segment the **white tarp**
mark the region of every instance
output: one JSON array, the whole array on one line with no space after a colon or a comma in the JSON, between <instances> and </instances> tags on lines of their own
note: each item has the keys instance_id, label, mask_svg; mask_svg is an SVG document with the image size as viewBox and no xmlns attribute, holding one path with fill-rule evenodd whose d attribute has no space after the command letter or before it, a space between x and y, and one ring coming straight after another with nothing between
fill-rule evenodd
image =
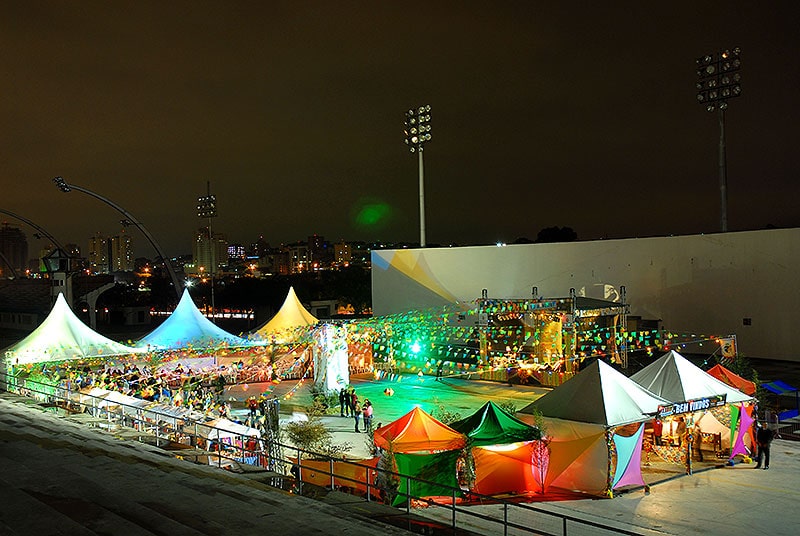
<instances>
[{"instance_id":1,"label":"white tarp","mask_svg":"<svg viewBox=\"0 0 800 536\"><path fill-rule=\"evenodd\" d=\"M545 417L596 424L611 427L650 420L657 411L659 406L670 402L654 394L631 380L601 360L596 360L572 378L519 411L522 415L533 413L537 410Z\"/></svg>"},{"instance_id":2,"label":"white tarp","mask_svg":"<svg viewBox=\"0 0 800 536\"><path fill-rule=\"evenodd\" d=\"M725 395L727 404L751 401L752 397L741 392L715 378L690 362L677 352L671 350L663 356L629 378L652 392L672 402L679 402L710 397L717 395Z\"/></svg>"},{"instance_id":3,"label":"white tarp","mask_svg":"<svg viewBox=\"0 0 800 536\"><path fill-rule=\"evenodd\" d=\"M224 418L220 418L206 422L197 426L199 436L210 440L223 439L241 439L242 436L251 436L260 438L260 430L239 424Z\"/></svg>"},{"instance_id":4,"label":"white tarp","mask_svg":"<svg viewBox=\"0 0 800 536\"><path fill-rule=\"evenodd\" d=\"M18 365L38 363L135 354L144 352L144 350L125 346L101 335L86 325L72 312L63 295L59 293L57 300L48 316L35 330L22 340L7 349L4 355L10 365Z\"/></svg>"}]
</instances>

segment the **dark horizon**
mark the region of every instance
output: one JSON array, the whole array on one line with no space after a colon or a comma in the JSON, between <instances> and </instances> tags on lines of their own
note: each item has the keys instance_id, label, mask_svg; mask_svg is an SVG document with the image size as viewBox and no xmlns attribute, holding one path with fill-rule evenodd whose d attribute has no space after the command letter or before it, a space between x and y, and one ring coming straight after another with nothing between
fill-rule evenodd
<instances>
[{"instance_id":1,"label":"dark horizon","mask_svg":"<svg viewBox=\"0 0 800 536\"><path fill-rule=\"evenodd\" d=\"M57 176L109 199L131 212L152 234L169 257L188 252L194 232L206 223L196 215L196 202L210 183L219 214L212 225L231 242L249 244L261 236L273 246L319 233L329 240L419 242L418 162L403 142L404 113L409 107L431 104L432 139L424 151L427 244L506 244L549 227L571 227L581 240L720 232L719 119L696 101L696 57L740 46L742 96L731 100L725 116L729 231L800 226L798 166L793 140L800 113L794 101L800 75L792 61L800 47L800 3L780 3L767 7L741 2L681 3L658 7L626 2L613 5L437 3L418 10L399 5L302 3L260 5L247 3L45 3L4 5L0 54L7 73L3 103L3 197L0 208L29 218L63 242L85 246L93 234L118 235L122 215L82 192L61 193L51 181ZM155 257L145 237L129 227L138 256ZM32 251L44 245L31 239Z\"/></svg>"}]
</instances>

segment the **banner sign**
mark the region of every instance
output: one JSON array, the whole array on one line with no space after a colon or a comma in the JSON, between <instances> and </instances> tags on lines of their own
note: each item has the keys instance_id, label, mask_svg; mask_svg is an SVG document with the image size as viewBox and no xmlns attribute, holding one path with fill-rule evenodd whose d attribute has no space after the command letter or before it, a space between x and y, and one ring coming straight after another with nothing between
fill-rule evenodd
<instances>
[{"instance_id":1,"label":"banner sign","mask_svg":"<svg viewBox=\"0 0 800 536\"><path fill-rule=\"evenodd\" d=\"M659 406L657 415L661 418L677 414L688 413L699 411L703 411L715 407L726 405L726 394L708 397L674 403L674 404Z\"/></svg>"}]
</instances>

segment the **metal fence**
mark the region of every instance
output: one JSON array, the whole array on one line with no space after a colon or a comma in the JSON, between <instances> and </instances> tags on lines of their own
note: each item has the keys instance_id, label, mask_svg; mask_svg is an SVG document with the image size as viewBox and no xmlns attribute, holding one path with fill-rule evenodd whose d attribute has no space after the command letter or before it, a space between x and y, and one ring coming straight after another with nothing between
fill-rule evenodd
<instances>
[{"instance_id":1,"label":"metal fence","mask_svg":"<svg viewBox=\"0 0 800 536\"><path fill-rule=\"evenodd\" d=\"M290 482L296 492L303 493L303 486L317 486L330 490L348 490L370 501L401 503L407 514L416 513L451 527L492 534L517 535L576 536L582 534L619 534L635 536L635 532L544 509L530 504L522 504L403 474L361 461L341 459L283 444L273 439L253 442L251 436L240 435L208 425L188 414L178 415L162 412L149 405L132 405L121 402L113 402L62 386L49 385L0 373L0 381L8 391L34 398L44 406L62 410L71 415L88 415L87 424L124 434L124 437L165 447L176 447L175 454L184 458L235 471L242 471L256 467L273 472L274 486ZM435 498L415 496L412 492L412 483L425 484L447 489L448 493ZM313 483L304 472L324 475ZM227 442L220 440L223 433L234 440ZM385 482L405 482L399 486L389 486ZM284 452L296 453L296 457L285 457Z\"/></svg>"}]
</instances>

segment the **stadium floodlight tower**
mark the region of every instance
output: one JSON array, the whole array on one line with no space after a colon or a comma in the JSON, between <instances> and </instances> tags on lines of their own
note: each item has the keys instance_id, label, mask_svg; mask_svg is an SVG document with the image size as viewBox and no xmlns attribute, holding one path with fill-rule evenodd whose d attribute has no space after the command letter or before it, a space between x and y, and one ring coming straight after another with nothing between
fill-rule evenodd
<instances>
[{"instance_id":1,"label":"stadium floodlight tower","mask_svg":"<svg viewBox=\"0 0 800 536\"><path fill-rule=\"evenodd\" d=\"M418 153L419 185L420 225L420 247L426 247L424 188L424 173L423 154L424 144L431 140L431 127L430 123L431 119L431 105L425 105L414 109L410 109L405 113L406 117L405 124L405 142L408 146L411 153Z\"/></svg>"},{"instance_id":2,"label":"stadium floodlight tower","mask_svg":"<svg viewBox=\"0 0 800 536\"><path fill-rule=\"evenodd\" d=\"M728 107L728 100L741 95L740 75L741 61L740 56L742 50L738 47L717 53L708 54L696 59L698 80L696 84L698 102L706 107L707 111L712 112L717 111L720 129L719 150L719 173L721 206L720 219L722 232L728 232L727 209L727 187L725 133L725 111Z\"/></svg>"}]
</instances>

